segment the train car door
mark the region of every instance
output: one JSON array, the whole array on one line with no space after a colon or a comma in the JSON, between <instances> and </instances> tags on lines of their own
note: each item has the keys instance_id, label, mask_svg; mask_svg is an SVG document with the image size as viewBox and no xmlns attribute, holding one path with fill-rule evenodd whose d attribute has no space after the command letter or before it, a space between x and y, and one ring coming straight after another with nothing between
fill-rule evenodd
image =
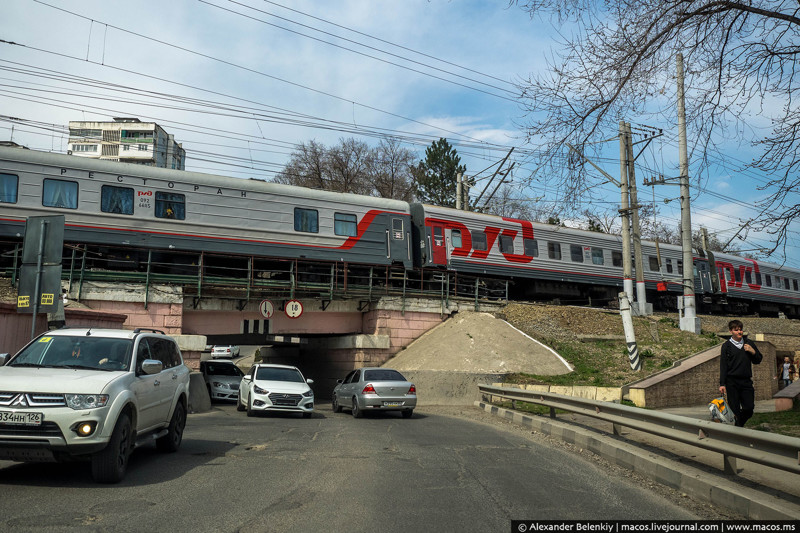
<instances>
[{"instance_id":1,"label":"train car door","mask_svg":"<svg viewBox=\"0 0 800 533\"><path fill-rule=\"evenodd\" d=\"M403 218L393 217L391 220L391 227L387 236L387 257L393 261L404 262L411 259L409 256L409 245L406 233L406 226L407 222Z\"/></svg>"},{"instance_id":2,"label":"train car door","mask_svg":"<svg viewBox=\"0 0 800 533\"><path fill-rule=\"evenodd\" d=\"M430 224L431 230L431 255L432 263L436 265L447 265L447 257L445 233L445 226L441 223L433 222Z\"/></svg>"},{"instance_id":3,"label":"train car door","mask_svg":"<svg viewBox=\"0 0 800 533\"><path fill-rule=\"evenodd\" d=\"M711 273L708 268L708 264L704 261L697 261L695 264L696 271L695 275L699 277L701 292L703 294L713 293L713 286Z\"/></svg>"}]
</instances>

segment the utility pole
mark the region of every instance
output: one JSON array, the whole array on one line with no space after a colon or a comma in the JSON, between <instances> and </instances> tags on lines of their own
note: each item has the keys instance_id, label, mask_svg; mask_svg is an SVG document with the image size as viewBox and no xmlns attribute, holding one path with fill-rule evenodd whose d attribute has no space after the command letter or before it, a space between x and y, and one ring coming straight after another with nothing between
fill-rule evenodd
<instances>
[{"instance_id":1,"label":"utility pole","mask_svg":"<svg viewBox=\"0 0 800 533\"><path fill-rule=\"evenodd\" d=\"M679 159L681 202L681 225L683 260L683 313L680 319L680 330L696 333L701 332L700 321L696 314L695 287L693 269L693 258L691 242L691 228L688 154L684 94L684 71L682 54L678 53L676 58L677 66L677 83L679 146Z\"/></svg>"},{"instance_id":2,"label":"utility pole","mask_svg":"<svg viewBox=\"0 0 800 533\"><path fill-rule=\"evenodd\" d=\"M463 187L462 174L457 172L456 196L456 210L462 210Z\"/></svg>"},{"instance_id":3,"label":"utility pole","mask_svg":"<svg viewBox=\"0 0 800 533\"><path fill-rule=\"evenodd\" d=\"M647 300L644 276L644 266L641 243L641 232L639 216L639 207L637 193L637 187L634 166L634 158L632 138L632 132L630 123L625 124L626 139L629 197L631 208L631 217L633 238L634 258L636 278L636 303L633 307L637 310L636 315L641 316L647 316L652 314L652 305L648 305Z\"/></svg>"},{"instance_id":4,"label":"utility pole","mask_svg":"<svg viewBox=\"0 0 800 533\"><path fill-rule=\"evenodd\" d=\"M620 173L621 207L620 211L622 226L623 286L624 291L627 295L629 301L634 301L631 258L631 242L629 216L629 200L627 164L627 153L626 130L624 121L620 121L619 126L620 150Z\"/></svg>"}]
</instances>

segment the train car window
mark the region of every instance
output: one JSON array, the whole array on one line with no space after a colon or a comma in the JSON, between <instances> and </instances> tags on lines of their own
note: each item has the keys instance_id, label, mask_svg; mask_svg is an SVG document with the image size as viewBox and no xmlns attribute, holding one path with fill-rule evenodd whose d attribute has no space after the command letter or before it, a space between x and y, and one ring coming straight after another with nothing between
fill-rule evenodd
<instances>
[{"instance_id":1,"label":"train car window","mask_svg":"<svg viewBox=\"0 0 800 533\"><path fill-rule=\"evenodd\" d=\"M319 230L318 225L318 211L309 209L299 208L294 208L294 230L302 232L318 233Z\"/></svg>"},{"instance_id":2,"label":"train car window","mask_svg":"<svg viewBox=\"0 0 800 533\"><path fill-rule=\"evenodd\" d=\"M550 259L561 260L561 248L559 242L548 241L548 258Z\"/></svg>"},{"instance_id":3,"label":"train car window","mask_svg":"<svg viewBox=\"0 0 800 533\"><path fill-rule=\"evenodd\" d=\"M185 195L176 193L161 192L157 191L155 198L155 216L158 218L163 218L181 220L185 220Z\"/></svg>"},{"instance_id":4,"label":"train car window","mask_svg":"<svg viewBox=\"0 0 800 533\"><path fill-rule=\"evenodd\" d=\"M18 195L18 176L9 174L0 173L0 202L5 203L16 203Z\"/></svg>"},{"instance_id":5,"label":"train car window","mask_svg":"<svg viewBox=\"0 0 800 533\"><path fill-rule=\"evenodd\" d=\"M341 213L334 213L334 231L335 235L346 236L357 236L357 215Z\"/></svg>"},{"instance_id":6,"label":"train car window","mask_svg":"<svg viewBox=\"0 0 800 533\"><path fill-rule=\"evenodd\" d=\"M101 212L133 215L134 194L134 190L130 188L103 185L101 189Z\"/></svg>"},{"instance_id":7,"label":"train car window","mask_svg":"<svg viewBox=\"0 0 800 533\"><path fill-rule=\"evenodd\" d=\"M453 248L461 248L462 246L462 238L461 231L455 229L451 231L451 241Z\"/></svg>"},{"instance_id":8,"label":"train car window","mask_svg":"<svg viewBox=\"0 0 800 533\"><path fill-rule=\"evenodd\" d=\"M598 248L592 247L591 251L592 263L596 265L604 265L604 254L602 248Z\"/></svg>"},{"instance_id":9,"label":"train car window","mask_svg":"<svg viewBox=\"0 0 800 533\"><path fill-rule=\"evenodd\" d=\"M766 286L769 287L773 286L772 285L772 283L771 276L767 274L768 275L765 275Z\"/></svg>"},{"instance_id":10,"label":"train car window","mask_svg":"<svg viewBox=\"0 0 800 533\"><path fill-rule=\"evenodd\" d=\"M652 271L659 271L660 269L659 270L658 258L654 256L648 256L649 268Z\"/></svg>"},{"instance_id":11,"label":"train car window","mask_svg":"<svg viewBox=\"0 0 800 533\"><path fill-rule=\"evenodd\" d=\"M793 287L795 291L796 291L800 290L798 287L798 282L797 280L793 280Z\"/></svg>"},{"instance_id":12,"label":"train car window","mask_svg":"<svg viewBox=\"0 0 800 533\"><path fill-rule=\"evenodd\" d=\"M392 218L392 238L395 240L404 240L405 235L404 234L404 223L403 219L399 218Z\"/></svg>"},{"instance_id":13,"label":"train car window","mask_svg":"<svg viewBox=\"0 0 800 533\"><path fill-rule=\"evenodd\" d=\"M46 207L52 207L73 209L77 209L78 205L78 184L75 182L52 179L45 179L43 184L42 201L42 205Z\"/></svg>"},{"instance_id":14,"label":"train car window","mask_svg":"<svg viewBox=\"0 0 800 533\"><path fill-rule=\"evenodd\" d=\"M473 248L477 251L488 251L486 235L484 232L475 232L472 236L473 244Z\"/></svg>"},{"instance_id":15,"label":"train car window","mask_svg":"<svg viewBox=\"0 0 800 533\"><path fill-rule=\"evenodd\" d=\"M734 270L734 278L736 282L742 282L740 271L737 269L738 270Z\"/></svg>"},{"instance_id":16,"label":"train car window","mask_svg":"<svg viewBox=\"0 0 800 533\"><path fill-rule=\"evenodd\" d=\"M681 260L677 260L677 267L678 273L679 275L683 275L683 261Z\"/></svg>"},{"instance_id":17,"label":"train car window","mask_svg":"<svg viewBox=\"0 0 800 533\"><path fill-rule=\"evenodd\" d=\"M671 273L673 272L673 268L672 261L670 258L666 258L665 262L666 270L667 273Z\"/></svg>"},{"instance_id":18,"label":"train car window","mask_svg":"<svg viewBox=\"0 0 800 533\"><path fill-rule=\"evenodd\" d=\"M745 270L745 280L748 284L752 284L752 276L751 271L747 270L746 272Z\"/></svg>"},{"instance_id":19,"label":"train car window","mask_svg":"<svg viewBox=\"0 0 800 533\"><path fill-rule=\"evenodd\" d=\"M513 237L505 235L501 235L500 237L498 246L501 253L513 253L514 251Z\"/></svg>"},{"instance_id":20,"label":"train car window","mask_svg":"<svg viewBox=\"0 0 800 533\"><path fill-rule=\"evenodd\" d=\"M791 289L790 288L789 282L789 278L784 278L784 288L787 290Z\"/></svg>"},{"instance_id":21,"label":"train car window","mask_svg":"<svg viewBox=\"0 0 800 533\"><path fill-rule=\"evenodd\" d=\"M615 267L621 267L623 262L622 259L622 253L617 251L612 251L612 265Z\"/></svg>"},{"instance_id":22,"label":"train car window","mask_svg":"<svg viewBox=\"0 0 800 533\"><path fill-rule=\"evenodd\" d=\"M537 258L539 256L538 243L535 239L523 239L524 255L531 257Z\"/></svg>"},{"instance_id":23,"label":"train car window","mask_svg":"<svg viewBox=\"0 0 800 533\"><path fill-rule=\"evenodd\" d=\"M570 247L570 254L572 262L583 262L583 257L582 246L573 244Z\"/></svg>"},{"instance_id":24,"label":"train car window","mask_svg":"<svg viewBox=\"0 0 800 533\"><path fill-rule=\"evenodd\" d=\"M762 277L760 272L756 272L755 275L755 281L757 285L762 285Z\"/></svg>"}]
</instances>

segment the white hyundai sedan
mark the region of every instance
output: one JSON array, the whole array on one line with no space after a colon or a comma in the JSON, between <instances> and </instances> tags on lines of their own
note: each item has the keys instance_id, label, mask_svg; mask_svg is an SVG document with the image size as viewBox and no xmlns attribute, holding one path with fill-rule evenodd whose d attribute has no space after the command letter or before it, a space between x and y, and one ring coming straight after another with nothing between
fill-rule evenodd
<instances>
[{"instance_id":1,"label":"white hyundai sedan","mask_svg":"<svg viewBox=\"0 0 800 533\"><path fill-rule=\"evenodd\" d=\"M293 366L270 364L255 364L242 379L238 394L237 405L237 410L242 411L247 410L248 416L253 416L258 412L274 411L302 413L303 417L307 418L311 417L314 407L314 394L309 385L314 383L311 379L306 380L298 368Z\"/></svg>"}]
</instances>

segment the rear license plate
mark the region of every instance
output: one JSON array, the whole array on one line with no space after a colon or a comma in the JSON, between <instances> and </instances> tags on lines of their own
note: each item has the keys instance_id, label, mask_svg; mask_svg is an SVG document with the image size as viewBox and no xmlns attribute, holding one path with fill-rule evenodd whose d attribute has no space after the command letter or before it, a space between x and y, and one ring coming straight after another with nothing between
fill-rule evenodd
<instances>
[{"instance_id":1,"label":"rear license plate","mask_svg":"<svg viewBox=\"0 0 800 533\"><path fill-rule=\"evenodd\" d=\"M36 426L40 426L42 422L42 413L30 412L18 412L0 411L0 424L19 425Z\"/></svg>"},{"instance_id":2,"label":"rear license plate","mask_svg":"<svg viewBox=\"0 0 800 533\"><path fill-rule=\"evenodd\" d=\"M384 406L387 407L397 407L402 405L402 402L384 402Z\"/></svg>"}]
</instances>

